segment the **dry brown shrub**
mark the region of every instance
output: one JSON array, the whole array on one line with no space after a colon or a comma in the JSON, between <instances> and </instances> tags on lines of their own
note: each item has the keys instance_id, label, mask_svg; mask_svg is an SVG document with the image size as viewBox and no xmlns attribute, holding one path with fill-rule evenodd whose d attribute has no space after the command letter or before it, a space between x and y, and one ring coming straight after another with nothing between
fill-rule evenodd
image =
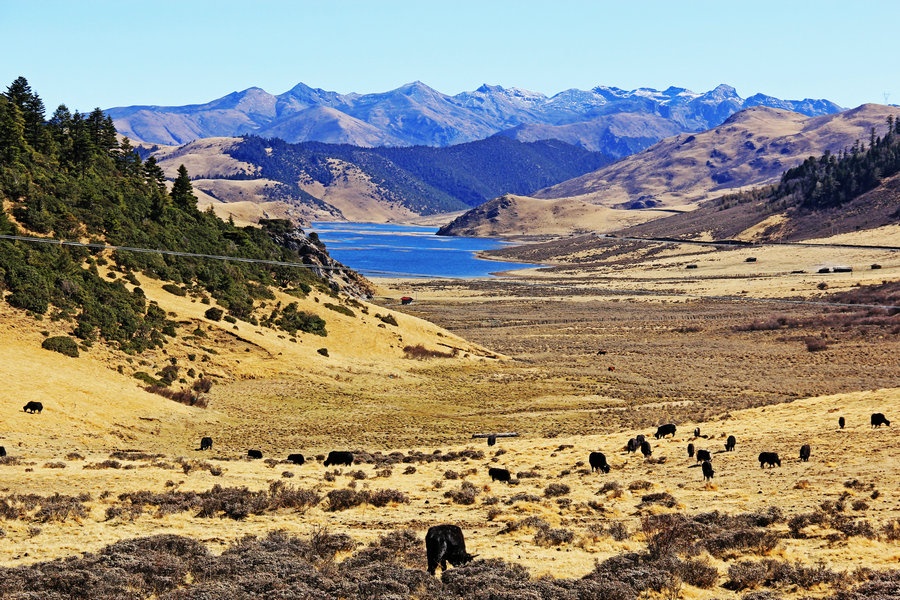
<instances>
[{"instance_id":1,"label":"dry brown shrub","mask_svg":"<svg viewBox=\"0 0 900 600\"><path fill-rule=\"evenodd\" d=\"M671 509L677 505L677 500L668 492L657 492L659 493L648 494L641 497L641 501L638 505L639 509L653 504L657 504Z\"/></svg>"},{"instance_id":2,"label":"dry brown shrub","mask_svg":"<svg viewBox=\"0 0 900 600\"><path fill-rule=\"evenodd\" d=\"M544 496L548 498L552 498L566 495L570 493L571 489L567 484L557 483L551 483L545 488L544 492Z\"/></svg>"},{"instance_id":3,"label":"dry brown shrub","mask_svg":"<svg viewBox=\"0 0 900 600\"><path fill-rule=\"evenodd\" d=\"M107 460L97 463L91 463L85 464L82 468L86 470L113 469L118 469L122 468L122 464L116 460Z\"/></svg>"},{"instance_id":4,"label":"dry brown shrub","mask_svg":"<svg viewBox=\"0 0 900 600\"><path fill-rule=\"evenodd\" d=\"M805 343L806 347L809 352L814 352L826 350L828 348L828 344L827 340L821 337L807 336L803 338L803 342Z\"/></svg>"},{"instance_id":5,"label":"dry brown shrub","mask_svg":"<svg viewBox=\"0 0 900 600\"><path fill-rule=\"evenodd\" d=\"M475 499L480 491L474 484L468 481L463 481L458 489L454 490L449 490L444 493L444 497L451 499L455 503L465 505L471 505L475 503Z\"/></svg>"},{"instance_id":6,"label":"dry brown shrub","mask_svg":"<svg viewBox=\"0 0 900 600\"><path fill-rule=\"evenodd\" d=\"M571 543L574 538L574 532L565 528L551 528L547 527L538 530L534 537L534 544L546 547L556 546Z\"/></svg>"},{"instance_id":7,"label":"dry brown shrub","mask_svg":"<svg viewBox=\"0 0 900 600\"><path fill-rule=\"evenodd\" d=\"M431 350L426 348L421 344L417 344L415 345L408 345L403 348L404 357L408 359L423 360L434 358L450 358L456 355L453 353L448 353L436 350Z\"/></svg>"}]
</instances>

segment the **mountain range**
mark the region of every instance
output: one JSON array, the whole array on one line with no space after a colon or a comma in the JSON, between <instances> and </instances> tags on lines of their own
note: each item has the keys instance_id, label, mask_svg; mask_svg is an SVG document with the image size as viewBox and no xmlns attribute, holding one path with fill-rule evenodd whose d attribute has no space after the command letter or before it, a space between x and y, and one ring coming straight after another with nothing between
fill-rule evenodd
<instances>
[{"instance_id":1,"label":"mountain range","mask_svg":"<svg viewBox=\"0 0 900 600\"><path fill-rule=\"evenodd\" d=\"M256 86L203 104L172 107L154 106L115 107L104 111L112 118L118 132L141 144L179 145L203 138L249 135L282 139L291 143L311 141L367 147L390 146L447 146L484 139L498 133L522 141L556 139L616 157L626 156L678 133L702 131L716 126L736 112L756 105L777 108L813 117L842 111L839 105L824 99L784 100L759 93L742 99L733 87L723 84L703 94L672 86L663 91L643 87L629 91L602 85L587 91L572 89L550 96L521 89L484 85L473 91L450 96L417 81L387 92L364 94L342 94L299 84L282 94L273 95Z\"/></svg>"}]
</instances>

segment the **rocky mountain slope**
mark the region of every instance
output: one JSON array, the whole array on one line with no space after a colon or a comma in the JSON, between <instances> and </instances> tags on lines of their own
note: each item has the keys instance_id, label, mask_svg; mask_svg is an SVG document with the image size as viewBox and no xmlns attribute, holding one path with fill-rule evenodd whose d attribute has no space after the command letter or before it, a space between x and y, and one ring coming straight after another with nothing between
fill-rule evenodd
<instances>
[{"instance_id":1,"label":"rocky mountain slope","mask_svg":"<svg viewBox=\"0 0 900 600\"><path fill-rule=\"evenodd\" d=\"M450 97L419 82L414 82L384 93L360 94L341 94L313 88L301 83L283 94L274 95L255 87L202 104L174 107L150 106L115 107L108 110L119 132L135 141L151 144L178 145L202 138L250 134L284 139L289 142L316 141L369 147L422 145L446 146L482 139L498 133L524 141L559 139L619 157L628 155L676 133L701 131L718 125L735 112L752 106L768 106L812 116L836 113L842 108L827 100L783 100L759 94L742 99L732 87L723 85L702 94L673 86L663 91L644 88L628 91L613 87L599 86L587 91L570 89L551 96L519 89L485 85Z\"/></svg>"},{"instance_id":2,"label":"rocky mountain slope","mask_svg":"<svg viewBox=\"0 0 900 600\"><path fill-rule=\"evenodd\" d=\"M873 129L882 134L887 127L887 118L899 111L893 107L868 104L849 111L820 117L805 117L797 113L759 106L736 113L720 126L701 133L670 137L647 149L596 171L537 192L534 196L548 201L543 214L548 218L557 211L558 202L575 200L594 205L631 211L651 209L656 217L666 215L658 209L683 211L692 210L702 201L752 187L776 182L784 171L799 164L809 156L830 152L835 154L853 146L859 140L868 140ZM469 235L480 228L480 220L494 219L493 234L511 234L520 230L514 216L506 215L503 200L498 198L480 207L478 213L466 214L442 230L447 235ZM569 232L583 230L583 218L570 221ZM542 220L538 217L533 234L539 234ZM614 231L613 226L598 231ZM560 229L557 218L553 229Z\"/></svg>"}]
</instances>

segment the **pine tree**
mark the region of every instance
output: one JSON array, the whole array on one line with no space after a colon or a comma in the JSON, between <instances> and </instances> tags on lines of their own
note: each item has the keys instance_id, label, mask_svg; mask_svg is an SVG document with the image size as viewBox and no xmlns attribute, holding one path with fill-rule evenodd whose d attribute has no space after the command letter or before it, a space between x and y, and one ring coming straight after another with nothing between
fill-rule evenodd
<instances>
[{"instance_id":1,"label":"pine tree","mask_svg":"<svg viewBox=\"0 0 900 600\"><path fill-rule=\"evenodd\" d=\"M24 135L25 127L23 116L18 107L4 96L0 95L0 166L13 165L21 161L28 151Z\"/></svg>"},{"instance_id":2,"label":"pine tree","mask_svg":"<svg viewBox=\"0 0 900 600\"><path fill-rule=\"evenodd\" d=\"M49 150L50 137L44 127L45 109L43 102L37 94L33 92L26 79L20 76L7 88L6 97L17 106L22 113L24 121L24 137L33 148L43 151Z\"/></svg>"},{"instance_id":3,"label":"pine tree","mask_svg":"<svg viewBox=\"0 0 900 600\"><path fill-rule=\"evenodd\" d=\"M171 189L170 196L174 205L183 209L197 211L197 199L194 195L192 185L186 168L183 164L178 167L178 175L175 180Z\"/></svg>"}]
</instances>

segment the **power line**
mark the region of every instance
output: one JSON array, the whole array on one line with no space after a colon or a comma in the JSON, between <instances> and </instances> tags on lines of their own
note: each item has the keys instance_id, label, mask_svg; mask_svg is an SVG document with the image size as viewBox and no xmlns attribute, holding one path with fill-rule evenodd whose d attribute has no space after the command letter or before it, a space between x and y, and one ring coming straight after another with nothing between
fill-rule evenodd
<instances>
[{"instance_id":1,"label":"power line","mask_svg":"<svg viewBox=\"0 0 900 600\"><path fill-rule=\"evenodd\" d=\"M41 243L53 245L81 247L102 250L126 251L133 252L208 259L279 266L351 272L356 272L347 266L327 266L292 262L206 254L112 245L97 243L87 243L65 240L0 234L0 239L33 243ZM687 293L665 292L658 292L651 290L618 290L607 288L607 292L630 295L671 296L687 298L731 301L760 302L846 307L854 307L896 309L900 310L900 306L887 305L853 304L796 299L757 298L713 295L706 296ZM409 277L426 280L445 279L460 279L444 276L367 269L368 274L398 277ZM549 283L529 281L518 278L511 278L504 281L508 283L537 287L577 288L584 287L576 283ZM632 238L636 241L652 241L645 238ZM897 250L897 247L884 247L881 249ZM674 243L669 241L651 240L655 242Z\"/></svg>"},{"instance_id":2,"label":"power line","mask_svg":"<svg viewBox=\"0 0 900 600\"><path fill-rule=\"evenodd\" d=\"M126 251L130 252L201 258L235 262L251 263L290 267L318 269L333 271L353 271L349 268L344 266L331 266L271 260L184 252L167 250L120 246L96 243L85 243L73 241L10 235L0 235L0 239L65 246L72 246L103 250Z\"/></svg>"}]
</instances>

